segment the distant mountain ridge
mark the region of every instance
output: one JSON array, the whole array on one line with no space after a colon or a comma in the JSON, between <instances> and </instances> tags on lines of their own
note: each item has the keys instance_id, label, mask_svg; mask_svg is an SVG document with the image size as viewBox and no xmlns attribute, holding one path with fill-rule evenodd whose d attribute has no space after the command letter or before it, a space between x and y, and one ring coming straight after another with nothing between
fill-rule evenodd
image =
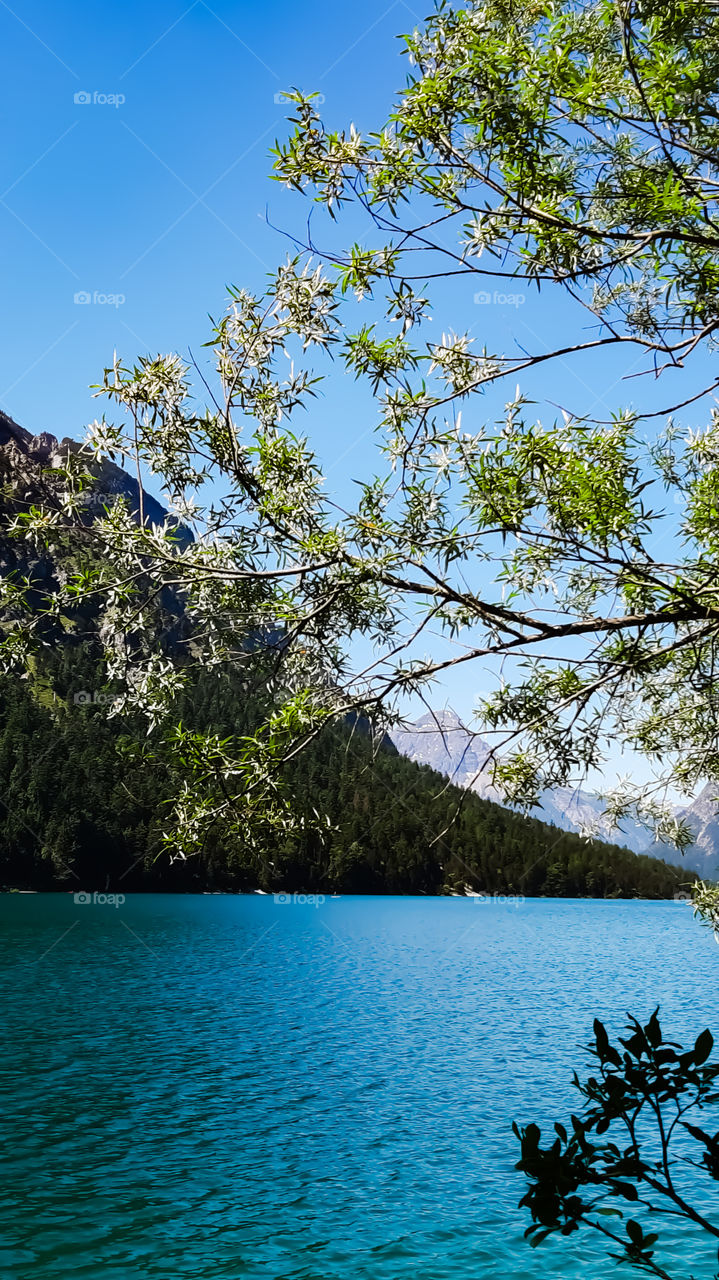
<instances>
[{"instance_id":1,"label":"distant mountain ridge","mask_svg":"<svg viewBox=\"0 0 719 1280\"><path fill-rule=\"evenodd\" d=\"M624 820L618 829L603 814L603 801L596 794L576 788L556 788L546 791L541 797L541 808L534 811L535 816L563 830L577 832L592 827L600 839L624 845L636 853L645 853L682 866L694 866L709 879L719 878L719 805L714 798L717 788L709 784L690 805L677 809L677 816L685 818L696 833L695 842L683 856L673 847L652 842L645 827L634 821ZM492 784L489 763L490 747L482 737L470 733L454 710L448 708L437 712L428 712L409 726L392 729L391 737L398 751L416 762L429 765L458 784L507 807L506 801Z\"/></svg>"}]
</instances>

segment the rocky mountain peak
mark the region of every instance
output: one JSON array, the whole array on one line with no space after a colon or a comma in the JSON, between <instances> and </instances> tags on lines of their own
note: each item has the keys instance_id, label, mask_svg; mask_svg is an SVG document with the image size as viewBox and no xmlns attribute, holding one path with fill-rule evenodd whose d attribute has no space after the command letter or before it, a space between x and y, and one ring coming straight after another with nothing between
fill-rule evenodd
<instances>
[{"instance_id":1,"label":"rocky mountain peak","mask_svg":"<svg viewBox=\"0 0 719 1280\"><path fill-rule=\"evenodd\" d=\"M467 728L457 713L450 707L439 711L425 713L412 725L393 730L391 736L397 749L417 762L428 765L449 777L460 785L471 785L473 780L486 764L490 749L486 742Z\"/></svg>"},{"instance_id":2,"label":"rocky mountain peak","mask_svg":"<svg viewBox=\"0 0 719 1280\"><path fill-rule=\"evenodd\" d=\"M69 453L78 453L83 445L66 436L61 440L49 432L31 434L0 410L0 456L8 457L12 468L13 454L21 473L31 484L33 475L37 475L35 468L51 468L61 465ZM99 463L90 462L88 468L96 478L88 506L99 512L104 505L120 495L127 500L135 517L139 514L139 486L136 478L110 460L104 460ZM152 495L143 490L143 505L146 518L152 523L163 524L168 512ZM179 540L181 544L191 541L190 531L178 524ZM18 454L29 463L27 467L20 467Z\"/></svg>"}]
</instances>

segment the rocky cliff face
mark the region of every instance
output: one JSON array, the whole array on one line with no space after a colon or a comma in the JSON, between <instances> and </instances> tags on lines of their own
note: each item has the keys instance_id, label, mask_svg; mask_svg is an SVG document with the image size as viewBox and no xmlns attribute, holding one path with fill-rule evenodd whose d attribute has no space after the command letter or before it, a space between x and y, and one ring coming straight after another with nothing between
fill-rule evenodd
<instances>
[{"instance_id":1,"label":"rocky cliff face","mask_svg":"<svg viewBox=\"0 0 719 1280\"><path fill-rule=\"evenodd\" d=\"M28 541L4 535L4 526L34 503L56 505L65 482L52 471L66 462L68 454L78 454L83 446L67 438L60 440L50 433L32 434L0 411L0 576L27 579L31 585L26 595L28 605L42 613L48 600L76 567L72 549L50 553ZM135 519L139 521L140 489L137 479L112 462L105 461L86 467L94 477L93 487L83 492L79 517L81 524L88 526L119 496L126 500ZM97 601L65 609L62 619L45 617L40 627L44 640L50 644L85 638L99 626L101 604ZM167 645L175 644L184 630L182 602L170 591L165 588L157 599L158 615L164 610L161 629ZM143 489L143 509L146 520L159 525L167 519L167 510ZM180 543L192 540L190 531L178 524L177 531ZM10 618L1 618L0 627L13 624Z\"/></svg>"},{"instance_id":2,"label":"rocky cliff face","mask_svg":"<svg viewBox=\"0 0 719 1280\"><path fill-rule=\"evenodd\" d=\"M677 814L688 822L695 834L695 840L685 855L686 862L698 869L704 879L719 880L719 785L711 783L707 785L689 806L678 809ZM664 847L654 844L646 851L655 856L670 860Z\"/></svg>"},{"instance_id":3,"label":"rocky cliff face","mask_svg":"<svg viewBox=\"0 0 719 1280\"><path fill-rule=\"evenodd\" d=\"M26 482L26 495L29 500L36 496L36 486L42 482L44 472L63 463L69 454L78 454L82 448L79 443L68 438L60 440L46 431L35 436L23 428L0 410L0 465L0 472L10 473L16 479L22 476ZM112 462L105 461L89 468L97 480L92 492L82 496L87 499L88 514L101 511L103 506L110 503L118 496L126 498L136 519L139 511L139 487L137 479ZM143 504L146 518L152 523L162 523L167 515L165 507L143 489ZM188 530L181 530L185 539L190 537ZM45 479L51 484L52 478L45 475Z\"/></svg>"}]
</instances>

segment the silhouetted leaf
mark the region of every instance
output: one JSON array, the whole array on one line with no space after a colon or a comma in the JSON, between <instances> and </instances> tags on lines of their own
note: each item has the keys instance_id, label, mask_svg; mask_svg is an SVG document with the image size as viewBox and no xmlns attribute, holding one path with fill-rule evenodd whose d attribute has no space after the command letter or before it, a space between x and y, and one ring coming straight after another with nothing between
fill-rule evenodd
<instances>
[{"instance_id":1,"label":"silhouetted leaf","mask_svg":"<svg viewBox=\"0 0 719 1280\"><path fill-rule=\"evenodd\" d=\"M694 1060L697 1065L704 1063L709 1056L712 1050L714 1042L711 1032L706 1028L697 1038L694 1048Z\"/></svg>"}]
</instances>

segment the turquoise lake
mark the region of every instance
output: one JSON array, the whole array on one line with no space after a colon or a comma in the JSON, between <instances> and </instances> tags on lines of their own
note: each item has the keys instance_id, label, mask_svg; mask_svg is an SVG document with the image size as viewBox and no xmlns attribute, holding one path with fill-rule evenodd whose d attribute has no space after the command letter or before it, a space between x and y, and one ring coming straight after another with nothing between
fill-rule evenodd
<instances>
[{"instance_id":1,"label":"turquoise lake","mask_svg":"<svg viewBox=\"0 0 719 1280\"><path fill-rule=\"evenodd\" d=\"M570 1083L597 1014L617 1031L627 1010L643 1017L660 1003L664 1027L680 1040L716 1025L719 949L683 903L528 900L521 905L456 899L342 897L315 905L275 902L272 897L136 895L119 906L75 902L71 894L0 897L1 1103L6 1155L0 1199L0 1276L20 1280L227 1280L411 1280L531 1280L633 1275L576 1238L531 1250L521 1237L527 1221L516 1205L523 1191L511 1121L564 1119L579 1104ZM674 1244L682 1275L707 1280L716 1271L716 1253L691 1233Z\"/></svg>"}]
</instances>

